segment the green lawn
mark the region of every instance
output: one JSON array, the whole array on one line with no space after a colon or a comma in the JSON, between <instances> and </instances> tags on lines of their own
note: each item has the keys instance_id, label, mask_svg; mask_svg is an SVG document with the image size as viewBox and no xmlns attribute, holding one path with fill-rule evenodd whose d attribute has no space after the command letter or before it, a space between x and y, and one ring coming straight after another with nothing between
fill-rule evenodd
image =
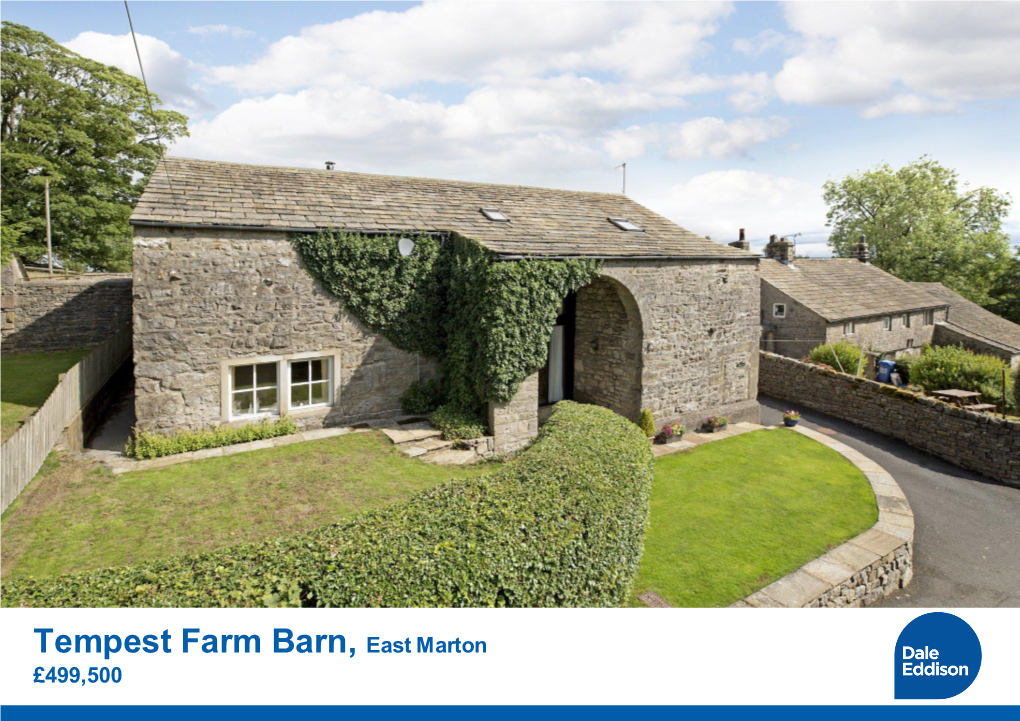
<instances>
[{"instance_id":1,"label":"green lawn","mask_svg":"<svg viewBox=\"0 0 1020 721\"><path fill-rule=\"evenodd\" d=\"M651 589L678 608L727 606L789 573L868 528L877 521L877 508L869 483L862 472L836 452L793 431L778 429L753 432L700 446L688 453L666 456L657 460L652 494L650 526L631 605L641 605L635 595Z\"/></svg>"},{"instance_id":2,"label":"green lawn","mask_svg":"<svg viewBox=\"0 0 1020 721\"><path fill-rule=\"evenodd\" d=\"M113 476L92 462L53 454L38 476L0 519L3 575L38 576L130 563L153 558L219 548L237 543L293 534L379 507L448 480L491 472L496 465L443 467L405 457L381 432L360 433Z\"/></svg>"},{"instance_id":3,"label":"green lawn","mask_svg":"<svg viewBox=\"0 0 1020 721\"><path fill-rule=\"evenodd\" d=\"M43 404L57 384L59 374L65 372L87 354L86 350L47 353L34 353L0 358L0 415L2 440L6 440L21 426L23 422Z\"/></svg>"}]
</instances>

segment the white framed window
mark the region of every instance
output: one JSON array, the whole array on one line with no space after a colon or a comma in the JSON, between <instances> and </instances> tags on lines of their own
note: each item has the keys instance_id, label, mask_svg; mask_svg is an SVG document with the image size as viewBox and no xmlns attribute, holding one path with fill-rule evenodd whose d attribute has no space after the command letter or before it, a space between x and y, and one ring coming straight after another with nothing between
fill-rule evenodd
<instances>
[{"instance_id":1,"label":"white framed window","mask_svg":"<svg viewBox=\"0 0 1020 721\"><path fill-rule=\"evenodd\" d=\"M844 322L843 329L844 335L853 335L855 332L855 323L853 320Z\"/></svg>"},{"instance_id":2,"label":"white framed window","mask_svg":"<svg viewBox=\"0 0 1020 721\"><path fill-rule=\"evenodd\" d=\"M607 218L610 222L622 230L632 232L640 232L644 230L635 222L627 218Z\"/></svg>"},{"instance_id":3,"label":"white framed window","mask_svg":"<svg viewBox=\"0 0 1020 721\"><path fill-rule=\"evenodd\" d=\"M783 303L777 303L773 305L773 318L786 318L786 305Z\"/></svg>"},{"instance_id":4,"label":"white framed window","mask_svg":"<svg viewBox=\"0 0 1020 721\"><path fill-rule=\"evenodd\" d=\"M278 415L280 411L279 396L279 368L276 362L230 366L230 419L247 418L266 415Z\"/></svg>"},{"instance_id":5,"label":"white framed window","mask_svg":"<svg viewBox=\"0 0 1020 721\"><path fill-rule=\"evenodd\" d=\"M923 321L924 325L928 326L934 324L934 310L929 309L924 311Z\"/></svg>"},{"instance_id":6,"label":"white framed window","mask_svg":"<svg viewBox=\"0 0 1020 721\"><path fill-rule=\"evenodd\" d=\"M891 316L885 316L883 319L883 327L885 331L891 331L893 322Z\"/></svg>"},{"instance_id":7,"label":"white framed window","mask_svg":"<svg viewBox=\"0 0 1020 721\"><path fill-rule=\"evenodd\" d=\"M902 323L904 328L911 328L911 317L909 313L907 313L902 315Z\"/></svg>"},{"instance_id":8,"label":"white framed window","mask_svg":"<svg viewBox=\"0 0 1020 721\"><path fill-rule=\"evenodd\" d=\"M332 401L332 358L327 357L310 358L289 361L289 407L295 410L299 409L330 405Z\"/></svg>"}]
</instances>

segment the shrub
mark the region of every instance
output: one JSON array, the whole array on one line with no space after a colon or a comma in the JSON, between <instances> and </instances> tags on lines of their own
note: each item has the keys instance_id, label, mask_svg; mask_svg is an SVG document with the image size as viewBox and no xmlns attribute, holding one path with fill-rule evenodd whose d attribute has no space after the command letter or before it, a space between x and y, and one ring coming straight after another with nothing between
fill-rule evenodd
<instances>
[{"instance_id":1,"label":"shrub","mask_svg":"<svg viewBox=\"0 0 1020 721\"><path fill-rule=\"evenodd\" d=\"M652 413L647 409L642 409L639 416L637 424L645 433L647 437L653 437L655 434L655 425Z\"/></svg>"},{"instance_id":2,"label":"shrub","mask_svg":"<svg viewBox=\"0 0 1020 721\"><path fill-rule=\"evenodd\" d=\"M274 422L268 419L238 427L218 426L197 431L182 431L168 435L159 434L136 428L125 449L126 455L142 460L147 460L187 452L220 447L292 434L300 430L296 423L286 416Z\"/></svg>"},{"instance_id":3,"label":"shrub","mask_svg":"<svg viewBox=\"0 0 1020 721\"><path fill-rule=\"evenodd\" d=\"M436 410L442 403L443 394L441 386L437 380L430 380L425 383L418 381L412 382L400 399L401 405L406 414L429 414Z\"/></svg>"},{"instance_id":4,"label":"shrub","mask_svg":"<svg viewBox=\"0 0 1020 721\"><path fill-rule=\"evenodd\" d=\"M812 362L828 365L839 371L854 375L858 375L858 370L861 366L861 359L862 353L861 349L848 342L841 341L833 344L823 344L810 351L809 356Z\"/></svg>"},{"instance_id":5,"label":"shrub","mask_svg":"<svg viewBox=\"0 0 1020 721\"><path fill-rule=\"evenodd\" d=\"M998 405L1002 403L1002 370L1007 367L1004 361L992 356L978 354L959 346L948 346L932 347L926 346L917 360L910 366L910 383L923 387L928 394L942 389L957 389L980 392L982 402ZM1006 398L1008 406L1014 406L1012 380L1007 372Z\"/></svg>"},{"instance_id":6,"label":"shrub","mask_svg":"<svg viewBox=\"0 0 1020 721\"><path fill-rule=\"evenodd\" d=\"M895 359L895 371L899 373L902 382L908 386L912 384L911 375L911 367L920 360L920 356L916 355L903 355Z\"/></svg>"},{"instance_id":7,"label":"shrub","mask_svg":"<svg viewBox=\"0 0 1020 721\"><path fill-rule=\"evenodd\" d=\"M639 563L648 515L653 456L644 435L632 423L606 409L561 401L534 444L490 476L452 481L385 508L299 536L136 565L44 579L15 579L3 582L1 599L4 606L81 607L126 606L166 607L255 606L515 606L618 606L625 600Z\"/></svg>"},{"instance_id":8,"label":"shrub","mask_svg":"<svg viewBox=\"0 0 1020 721\"><path fill-rule=\"evenodd\" d=\"M1020 368L1019 366L1013 375L1013 391L1014 413L1020 414Z\"/></svg>"},{"instance_id":9,"label":"shrub","mask_svg":"<svg viewBox=\"0 0 1020 721\"><path fill-rule=\"evenodd\" d=\"M486 422L476 412L460 409L451 404L447 404L438 408L429 417L429 421L434 427L442 432L442 438L446 440L457 440L477 438L486 434L487 429Z\"/></svg>"}]
</instances>

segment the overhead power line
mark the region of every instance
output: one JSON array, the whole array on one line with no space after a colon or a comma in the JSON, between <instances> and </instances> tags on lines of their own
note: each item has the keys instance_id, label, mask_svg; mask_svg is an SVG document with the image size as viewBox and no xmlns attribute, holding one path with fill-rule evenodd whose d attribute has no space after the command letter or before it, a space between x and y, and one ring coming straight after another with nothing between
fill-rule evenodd
<instances>
[{"instance_id":1,"label":"overhead power line","mask_svg":"<svg viewBox=\"0 0 1020 721\"><path fill-rule=\"evenodd\" d=\"M163 155L163 147L159 142L160 135L153 106L151 93L148 88L142 60L136 35L127 0L124 0L124 5L134 46L149 110L153 129L160 149L158 163L162 164L171 196L174 209L175 217L179 217L176 195L173 188L171 177L165 163Z\"/></svg>"}]
</instances>

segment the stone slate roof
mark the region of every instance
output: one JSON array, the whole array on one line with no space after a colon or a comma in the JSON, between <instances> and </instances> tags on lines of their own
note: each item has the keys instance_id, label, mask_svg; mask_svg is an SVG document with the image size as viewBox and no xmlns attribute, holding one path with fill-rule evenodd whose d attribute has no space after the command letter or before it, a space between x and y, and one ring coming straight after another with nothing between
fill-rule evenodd
<instances>
[{"instance_id":1,"label":"stone slate roof","mask_svg":"<svg viewBox=\"0 0 1020 721\"><path fill-rule=\"evenodd\" d=\"M163 224L243 226L312 230L331 227L357 231L452 231L476 240L501 255L699 257L753 259L758 255L708 240L686 230L622 195L367 174L313 169L259 166L167 157L164 168L157 168L131 217L132 224ZM609 217L625 217L642 227L645 232L623 231L608 221ZM510 223L490 222L479 209L492 206L509 216Z\"/></svg>"},{"instance_id":2,"label":"stone slate roof","mask_svg":"<svg viewBox=\"0 0 1020 721\"><path fill-rule=\"evenodd\" d=\"M1020 353L1020 326L985 309L937 282L916 282L911 284L948 304L947 325L1003 347L1016 353Z\"/></svg>"},{"instance_id":3,"label":"stone slate roof","mask_svg":"<svg viewBox=\"0 0 1020 721\"><path fill-rule=\"evenodd\" d=\"M760 264L762 280L831 322L947 306L947 302L872 265L853 259L795 259L792 265L785 265L775 260L763 259Z\"/></svg>"}]
</instances>

